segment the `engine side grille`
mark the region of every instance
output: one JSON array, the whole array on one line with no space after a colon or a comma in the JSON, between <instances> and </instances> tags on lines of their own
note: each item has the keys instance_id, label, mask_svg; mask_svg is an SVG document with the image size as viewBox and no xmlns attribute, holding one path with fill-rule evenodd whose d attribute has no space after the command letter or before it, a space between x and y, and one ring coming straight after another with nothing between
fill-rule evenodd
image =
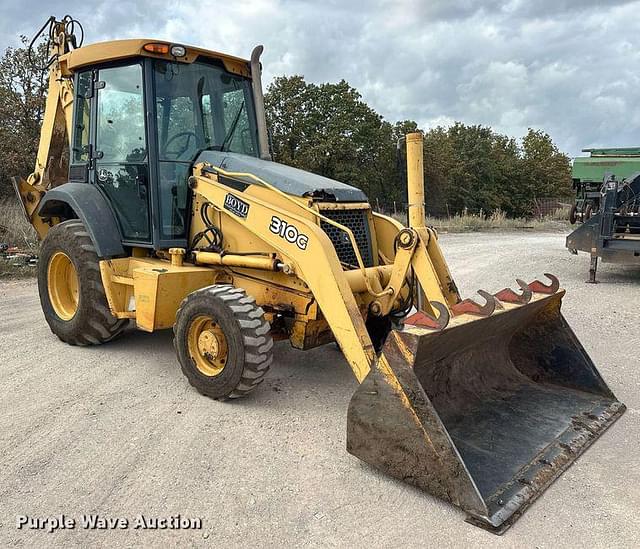
<instances>
[{"instance_id":1,"label":"engine side grille","mask_svg":"<svg viewBox=\"0 0 640 549\"><path fill-rule=\"evenodd\" d=\"M366 268L373 266L373 259L370 230L368 222L366 209L336 210L321 210L321 213L326 217L349 228L354 234L356 242ZM320 226L329 237L333 244L339 258L341 262L354 266L358 265L356 256L348 236L345 232L320 219Z\"/></svg>"}]
</instances>

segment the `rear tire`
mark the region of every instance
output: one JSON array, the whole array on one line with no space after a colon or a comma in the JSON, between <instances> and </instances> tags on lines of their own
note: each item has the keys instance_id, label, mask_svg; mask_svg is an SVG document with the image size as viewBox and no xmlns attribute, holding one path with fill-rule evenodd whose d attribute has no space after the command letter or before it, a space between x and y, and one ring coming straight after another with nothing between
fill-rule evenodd
<instances>
[{"instance_id":1,"label":"rear tire","mask_svg":"<svg viewBox=\"0 0 640 549\"><path fill-rule=\"evenodd\" d=\"M577 220L577 204L573 204L573 205L570 210L568 218L571 225L575 224Z\"/></svg>"},{"instance_id":2,"label":"rear tire","mask_svg":"<svg viewBox=\"0 0 640 549\"><path fill-rule=\"evenodd\" d=\"M271 364L273 342L269 324L264 317L264 312L244 290L230 285L213 285L193 292L185 298L178 309L174 331L174 344L182 370L191 385L204 395L217 400L223 400L242 397L254 390L262 381Z\"/></svg>"},{"instance_id":3,"label":"rear tire","mask_svg":"<svg viewBox=\"0 0 640 549\"><path fill-rule=\"evenodd\" d=\"M52 227L47 234L41 246L38 264L38 282L40 301L45 318L52 332L61 340L72 345L100 344L111 340L121 334L128 322L113 316L109 309L100 273L99 260L94 245L80 220L69 220Z\"/></svg>"}]
</instances>

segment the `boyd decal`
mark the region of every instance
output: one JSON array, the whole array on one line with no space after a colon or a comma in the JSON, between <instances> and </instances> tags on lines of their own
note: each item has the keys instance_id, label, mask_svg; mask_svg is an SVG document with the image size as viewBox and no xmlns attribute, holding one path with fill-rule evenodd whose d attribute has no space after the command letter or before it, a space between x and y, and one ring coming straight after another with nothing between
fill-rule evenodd
<instances>
[{"instance_id":1,"label":"boyd decal","mask_svg":"<svg viewBox=\"0 0 640 549\"><path fill-rule=\"evenodd\" d=\"M224 207L226 209L235 215L244 219L247 217L250 208L249 204L232 194L229 193L225 196Z\"/></svg>"},{"instance_id":2,"label":"boyd decal","mask_svg":"<svg viewBox=\"0 0 640 549\"><path fill-rule=\"evenodd\" d=\"M308 242L308 236L300 232L295 226L290 224L276 216L272 216L269 228L271 232L278 235L282 238L291 243L295 243L301 250L306 250Z\"/></svg>"}]
</instances>

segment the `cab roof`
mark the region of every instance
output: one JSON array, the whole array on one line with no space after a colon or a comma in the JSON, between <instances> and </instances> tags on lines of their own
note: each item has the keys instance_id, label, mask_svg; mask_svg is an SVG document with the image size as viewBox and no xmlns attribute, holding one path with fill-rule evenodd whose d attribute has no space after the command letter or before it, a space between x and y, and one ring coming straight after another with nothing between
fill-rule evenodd
<instances>
[{"instance_id":1,"label":"cab roof","mask_svg":"<svg viewBox=\"0 0 640 549\"><path fill-rule=\"evenodd\" d=\"M136 57L147 57L171 60L187 63L192 63L199 57L221 60L227 71L244 76L250 76L250 64L248 60L214 51L163 40L147 39L140 39L131 39L110 41L91 44L71 51L64 56L67 68L72 73L84 67ZM153 44L180 45L186 47L186 56L177 58L169 54L152 53L144 49L145 44Z\"/></svg>"}]
</instances>

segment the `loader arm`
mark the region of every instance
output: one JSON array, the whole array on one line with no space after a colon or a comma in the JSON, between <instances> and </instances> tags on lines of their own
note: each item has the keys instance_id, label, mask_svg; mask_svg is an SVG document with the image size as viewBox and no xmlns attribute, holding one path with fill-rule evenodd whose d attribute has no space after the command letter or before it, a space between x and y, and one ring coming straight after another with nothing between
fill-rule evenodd
<instances>
[{"instance_id":1,"label":"loader arm","mask_svg":"<svg viewBox=\"0 0 640 549\"><path fill-rule=\"evenodd\" d=\"M361 382L368 374L375 357L375 352L361 313L330 239L318 225L312 221L244 193L238 193L249 206L246 218L235 216L224 209L225 197L233 190L219 182L214 172L205 171L206 165L196 166L192 189L233 219L251 231L259 238L278 251L287 263L287 270L302 280L308 285L357 379ZM274 227L274 217L289 227L294 227L298 235L306 238L301 241L291 242L269 227ZM306 242L302 247L297 243Z\"/></svg>"},{"instance_id":2,"label":"loader arm","mask_svg":"<svg viewBox=\"0 0 640 549\"><path fill-rule=\"evenodd\" d=\"M459 298L440 252L434 231L425 227L401 229L396 236L397 251L390 270L381 267L365 269L352 232L345 226L338 224L296 201L253 174L228 172L204 163L197 166L192 189L216 206L219 211L231 216L288 259L287 271L301 279L308 285L357 379L360 383L369 372L375 357L374 347L353 294L352 284L365 288L366 293L376 298L369 305L370 314L381 317L388 315L408 280L409 269L413 268L425 298L421 308L434 323L448 321L451 315L450 308ZM301 210L332 224L347 233L352 242L359 266L359 271L344 271L332 243L320 226L309 219L242 193L242 199L250 203L245 217L233 215L223 208L230 189L218 181L218 172L226 177L252 180L287 198ZM274 229L274 218L279 227L292 227L295 234L304 236L304 248L295 241L289 241ZM441 263L435 265L429 255L429 246ZM447 278L442 280L438 271L446 273Z\"/></svg>"}]
</instances>

